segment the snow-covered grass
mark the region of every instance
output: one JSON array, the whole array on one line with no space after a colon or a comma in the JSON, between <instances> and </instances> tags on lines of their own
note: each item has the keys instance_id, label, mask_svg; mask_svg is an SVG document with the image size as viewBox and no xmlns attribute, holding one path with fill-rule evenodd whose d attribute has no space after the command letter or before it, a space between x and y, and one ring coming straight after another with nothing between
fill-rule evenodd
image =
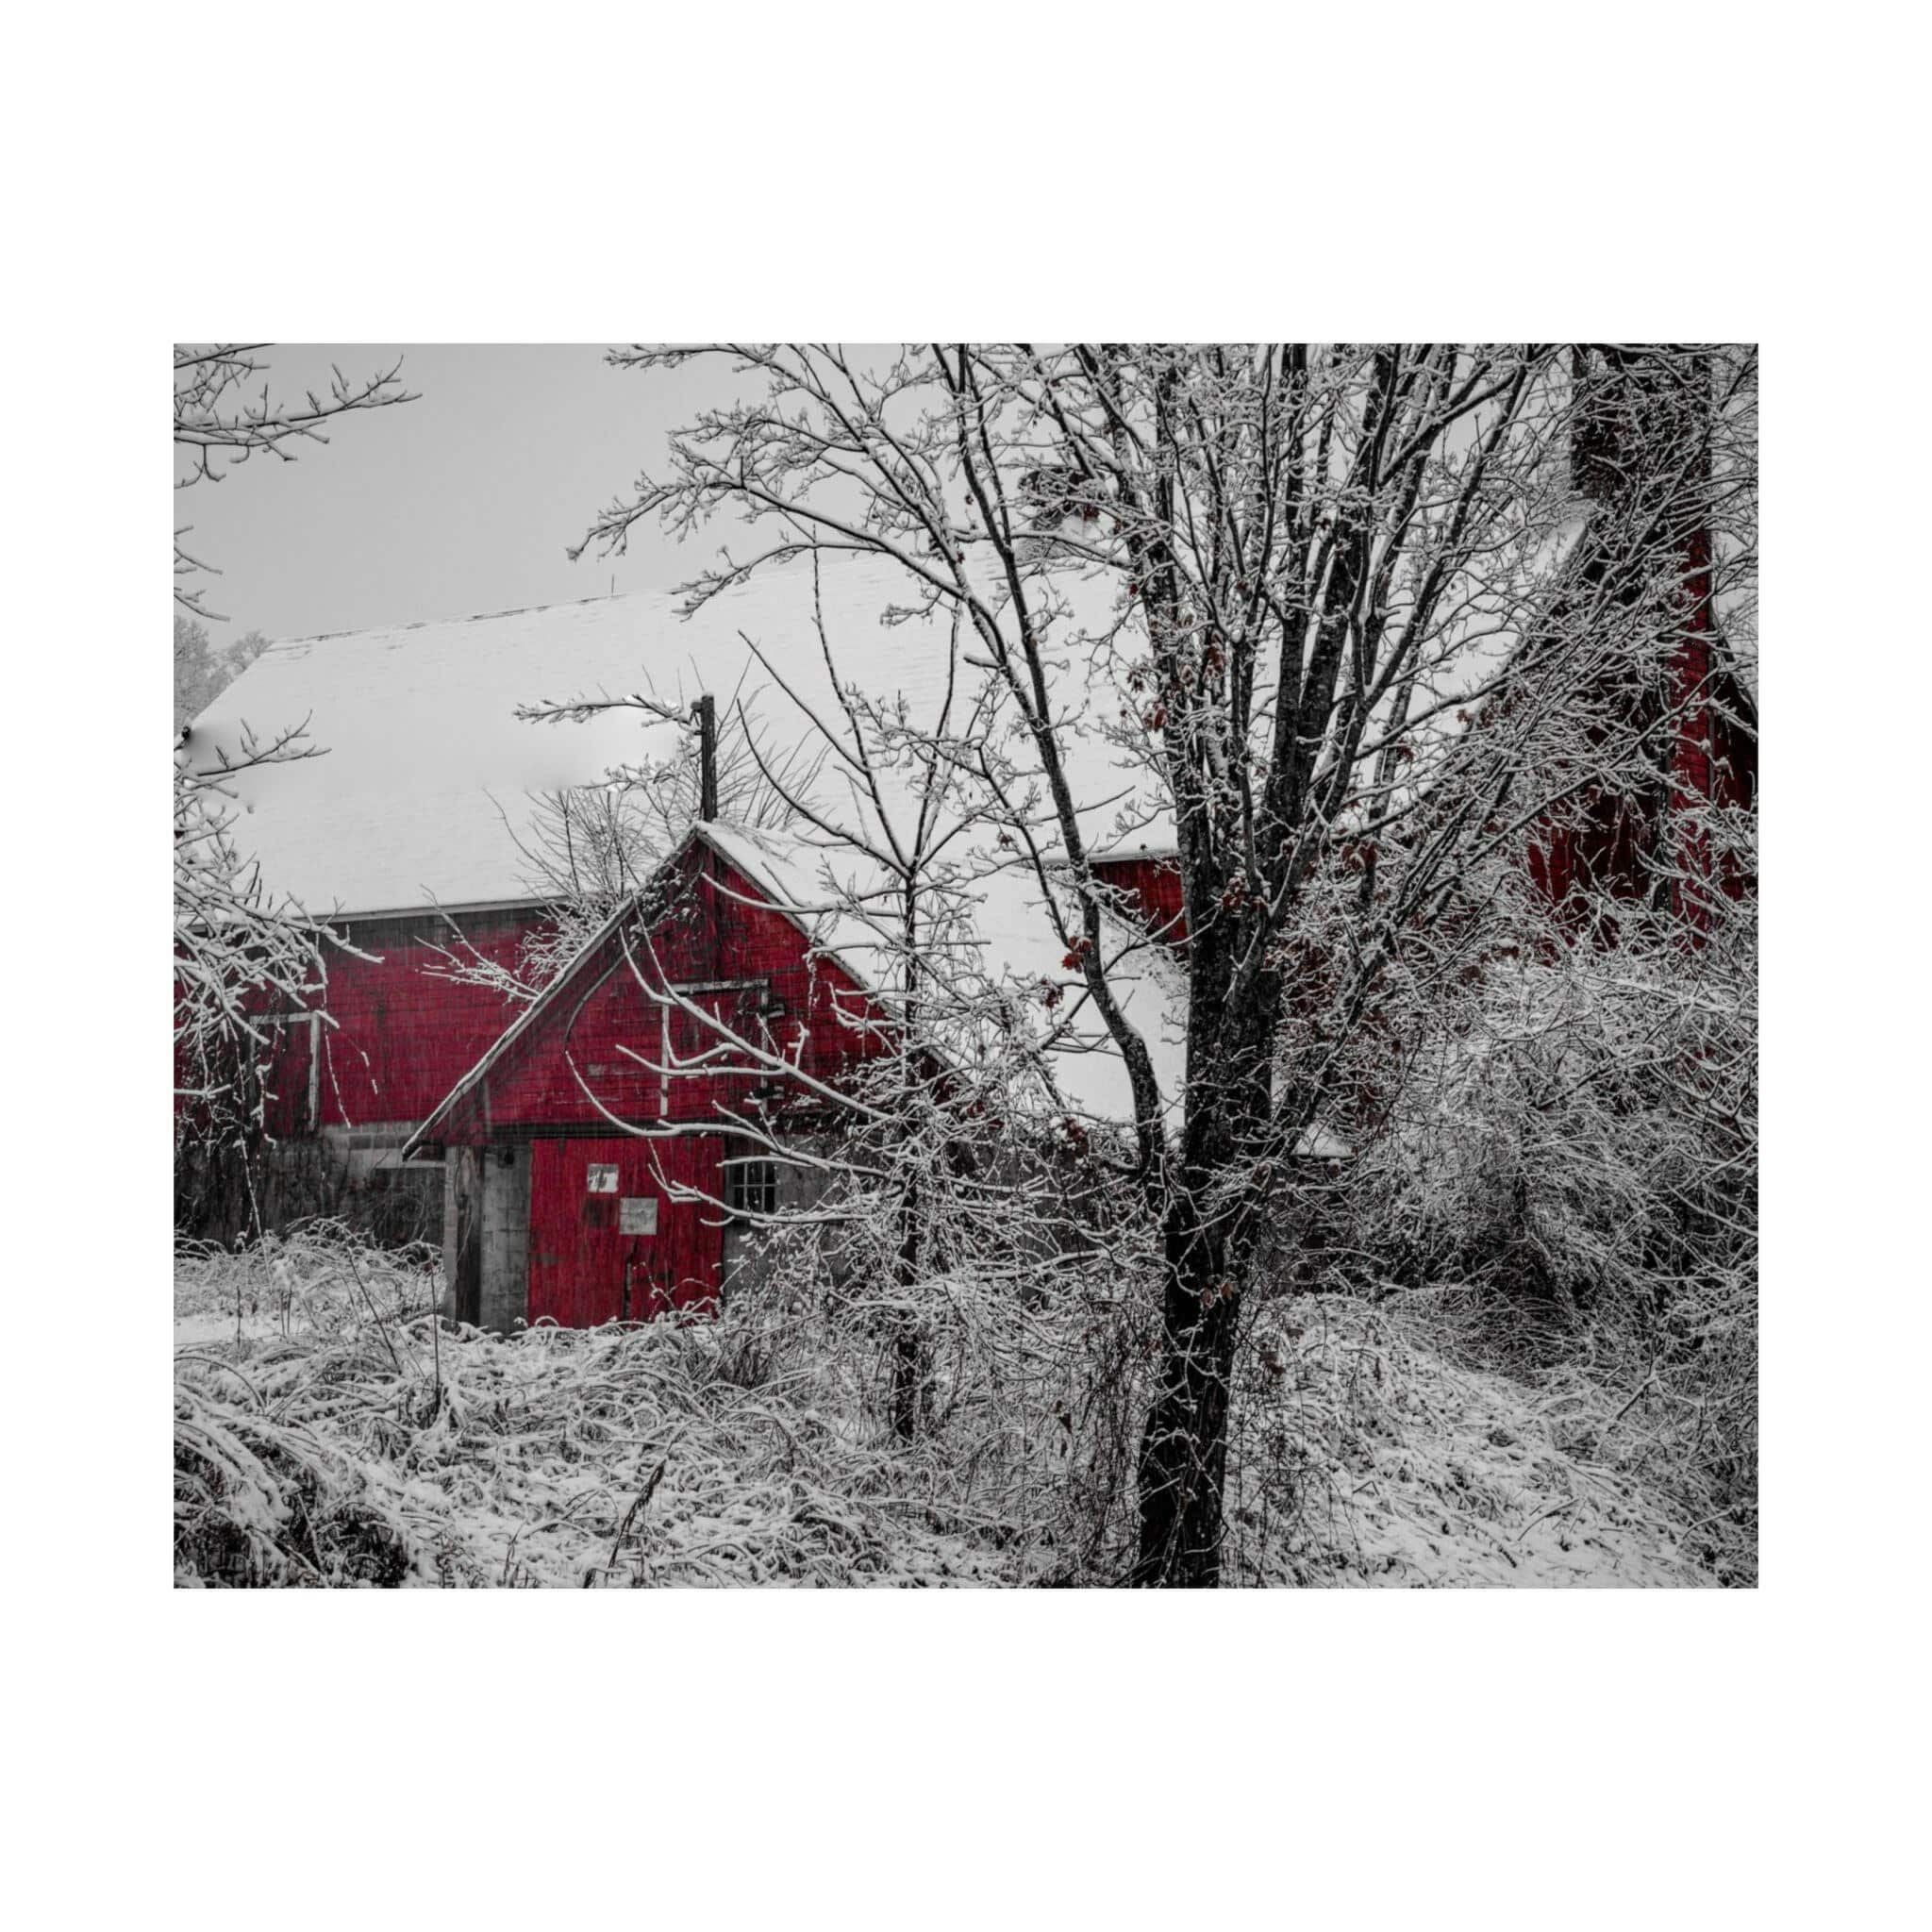
<instances>
[{"instance_id":1,"label":"snow-covered grass","mask_svg":"<svg viewBox=\"0 0 1932 1932\"><path fill-rule=\"evenodd\" d=\"M332 1233L311 1234L241 1256L189 1256L177 1271L176 1574L181 1583L590 1587L706 1584L946 1584L1000 1580L986 1555L904 1494L904 1473L886 1450L851 1440L833 1418L773 1387L735 1383L731 1336L724 1324L535 1331L510 1341L441 1326L427 1313L435 1274Z\"/></svg>"},{"instance_id":2,"label":"snow-covered grass","mask_svg":"<svg viewBox=\"0 0 1932 1932\"><path fill-rule=\"evenodd\" d=\"M176 1266L176 1581L190 1586L626 1587L667 1585L946 1586L1109 1581L1119 1571L1126 1512L1093 1476L1108 1460L1041 1397L1039 1415L962 1400L920 1445L898 1445L845 1361L813 1372L826 1330L753 1308L707 1323L488 1337L430 1317L440 1283L427 1255L389 1255L328 1226L237 1253L185 1251ZM1573 1378L1536 1385L1444 1358L1415 1314L1335 1296L1303 1296L1262 1307L1243 1357L1229 1493L1228 1583L1305 1585L1698 1585L1716 1581L1700 1533L1629 1464L1613 1397Z\"/></svg>"},{"instance_id":3,"label":"snow-covered grass","mask_svg":"<svg viewBox=\"0 0 1932 1932\"><path fill-rule=\"evenodd\" d=\"M1714 1541L1637 1466L1614 1394L1572 1372L1522 1380L1445 1355L1441 1322L1424 1305L1373 1307L1351 1296L1320 1295L1273 1301L1259 1312L1242 1357L1229 1500L1228 1580L1355 1587L1711 1586L1719 1581Z\"/></svg>"},{"instance_id":4,"label":"snow-covered grass","mask_svg":"<svg viewBox=\"0 0 1932 1932\"><path fill-rule=\"evenodd\" d=\"M1498 963L1420 1029L1389 1128L1349 1171L1331 1235L1339 1261L1330 1282L1376 1299L1436 1354L1528 1387L1552 1441L1583 1468L1665 1499L1687 1549L1726 1584L1756 1580L1757 1518L1757 1067L1756 907L1725 900L1693 947L1671 928L1610 950L1576 944ZM1720 847L1755 871L1749 824L1727 831ZM1526 908L1502 929L1533 929Z\"/></svg>"}]
</instances>

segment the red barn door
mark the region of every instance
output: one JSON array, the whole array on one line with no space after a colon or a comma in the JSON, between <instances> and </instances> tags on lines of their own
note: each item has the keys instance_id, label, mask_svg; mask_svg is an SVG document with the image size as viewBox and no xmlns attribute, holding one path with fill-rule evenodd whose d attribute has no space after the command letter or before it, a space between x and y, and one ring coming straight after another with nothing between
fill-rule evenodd
<instances>
[{"instance_id":1,"label":"red barn door","mask_svg":"<svg viewBox=\"0 0 1932 1932\"><path fill-rule=\"evenodd\" d=\"M712 1135L651 1141L630 1137L537 1141L531 1166L528 1320L579 1328L623 1319L648 1320L670 1309L715 1309L722 1267L723 1239L720 1210L708 1203L671 1200L665 1181L697 1187L715 1199L723 1194L722 1139Z\"/></svg>"}]
</instances>

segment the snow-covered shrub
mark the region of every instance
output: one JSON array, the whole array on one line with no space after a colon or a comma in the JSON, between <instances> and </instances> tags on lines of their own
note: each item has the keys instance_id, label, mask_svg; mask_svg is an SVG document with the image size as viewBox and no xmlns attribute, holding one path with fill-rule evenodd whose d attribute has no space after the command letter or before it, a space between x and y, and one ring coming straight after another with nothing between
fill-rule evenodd
<instances>
[{"instance_id":1,"label":"snow-covered shrub","mask_svg":"<svg viewBox=\"0 0 1932 1932\"><path fill-rule=\"evenodd\" d=\"M1674 1485L1724 1526L1735 1547L1723 1561L1740 1574L1755 1549L1757 1466L1757 1049L1755 906L1727 900L1697 928L1676 921L1645 934L1627 918L1616 947L1552 942L1489 958L1482 975L1419 1032L1386 1133L1368 1144L1346 1180L1357 1284L1426 1297L1445 1338L1525 1373L1580 1374L1630 1398L1618 1425L1620 1457L1644 1444ZM1574 1448L1600 1448L1601 1423L1579 1419Z\"/></svg>"},{"instance_id":2,"label":"snow-covered shrub","mask_svg":"<svg viewBox=\"0 0 1932 1932\"><path fill-rule=\"evenodd\" d=\"M1619 1457L1586 1453L1574 1441L1585 1418L1600 1436L1609 1431L1619 1405L1608 1390L1579 1377L1547 1389L1444 1352L1441 1312L1424 1297L1370 1305L1357 1295L1324 1293L1274 1299L1257 1310L1238 1360L1230 1459L1226 1582L1305 1587L1700 1587L1733 1579L1724 1546L1690 1500Z\"/></svg>"},{"instance_id":3,"label":"snow-covered shrub","mask_svg":"<svg viewBox=\"0 0 1932 1932\"><path fill-rule=\"evenodd\" d=\"M260 1196L267 1118L289 1016L320 1009L326 976L322 945L329 935L288 897L272 893L235 840L237 812L229 786L236 774L258 766L291 761L315 755L298 728L263 741L246 739L242 755L213 771L198 771L187 752L177 755L174 781L174 892L175 1217L177 1231L226 1239L266 1224Z\"/></svg>"}]
</instances>

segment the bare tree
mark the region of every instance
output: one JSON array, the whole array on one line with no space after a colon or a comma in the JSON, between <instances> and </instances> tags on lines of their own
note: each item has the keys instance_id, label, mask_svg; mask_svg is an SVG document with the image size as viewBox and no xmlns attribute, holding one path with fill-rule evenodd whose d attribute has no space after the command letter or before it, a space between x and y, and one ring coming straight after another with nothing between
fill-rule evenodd
<instances>
[{"instance_id":1,"label":"bare tree","mask_svg":"<svg viewBox=\"0 0 1932 1932\"><path fill-rule=\"evenodd\" d=\"M256 1170L275 1066L282 1058L295 1016L320 1009L325 975L323 943L329 935L291 900L272 893L234 841L231 780L255 768L317 756L300 726L263 740L245 739L239 758L197 773L177 757L175 782L175 1148L177 1228L229 1234L262 1225Z\"/></svg>"},{"instance_id":2,"label":"bare tree","mask_svg":"<svg viewBox=\"0 0 1932 1932\"><path fill-rule=\"evenodd\" d=\"M674 1124L608 1118L641 1138L727 1134L737 1162L754 1161L789 1178L780 1194L752 1208L666 1180L671 1194L737 1217L785 1247L790 1266L838 1277L841 1315L889 1336L889 1423L902 1441L920 1436L938 1408L967 1403L989 1356L1010 1357L1010 1340L984 1350L993 1306L1014 1312L1040 1292L1067 1246L1068 1188L1022 1151L1064 1116L1048 1061L1058 1022L1040 1033L988 959L975 924L976 892L1011 864L987 836L985 800L964 748L983 746L1002 693L970 667L964 625L948 625L946 669L929 715L917 715L902 693L868 693L846 675L813 572L808 622L824 678L808 677L748 634L743 641L767 682L757 699L740 691L721 732L720 774L708 816L741 833L776 832L748 848L763 885L864 990L837 1004L846 1076L803 1091L789 1049L677 990L652 936L677 914L661 871L625 875L611 891L575 898L571 928L636 896L629 966L649 1007L669 1008L705 1045L691 1064L627 1048L628 1057L666 1081L728 1058L771 1095L749 1110L720 1099L714 1116ZM605 694L529 707L524 715L563 721L620 708L675 723L684 710L652 694ZM687 755L677 783L657 772L653 797L672 809L658 832L680 834L700 812ZM934 1371L940 1337L973 1334L955 1348L942 1401ZM813 1115L813 1132L799 1133L795 1103ZM783 716L775 723L754 712L760 697ZM661 859L671 838L640 842ZM454 969L481 977L483 961ZM555 857L558 821L544 841Z\"/></svg>"},{"instance_id":3,"label":"bare tree","mask_svg":"<svg viewBox=\"0 0 1932 1932\"><path fill-rule=\"evenodd\" d=\"M204 624L177 611L175 625L175 728L177 735L212 703L215 697L268 647L269 640L257 629L217 651Z\"/></svg>"},{"instance_id":4,"label":"bare tree","mask_svg":"<svg viewBox=\"0 0 1932 1932\"><path fill-rule=\"evenodd\" d=\"M1412 970L1465 910L1486 865L1566 798L1617 785L1701 698L1666 675L1680 634L1707 623L1717 573L1739 562L1696 541L1724 489L1712 447L1756 362L1746 352L1633 351L1644 380L1621 388L1616 489L1578 490L1571 440L1603 413L1556 345L922 345L870 362L829 345L623 349L614 363L648 371L716 357L756 398L704 412L672 441L668 466L601 517L585 542L618 550L640 521L740 520L747 541L687 587L691 608L763 567L806 552L871 552L900 565L913 604L952 613L1024 737L1024 759L984 744L953 747L980 786L980 806L1037 870L1042 905L1126 1066L1134 1095L1132 1180L1163 1227L1164 1284L1158 1372L1139 1457L1139 1583L1211 1584L1219 1573L1231 1359L1258 1245L1301 1137L1338 1102L1343 1067L1392 974ZM1079 740L1099 730L1093 689L1114 700L1105 734L1142 773L1173 828L1186 915L1188 1074L1173 1124L1147 1044L1118 996L1094 854L1106 831L1095 797L1079 795ZM1112 618L1098 629L1074 623L1066 586L1082 576L1110 587ZM1610 697L1639 677L1662 697L1635 725ZM1077 653L1093 683L1070 689Z\"/></svg>"},{"instance_id":5,"label":"bare tree","mask_svg":"<svg viewBox=\"0 0 1932 1932\"><path fill-rule=\"evenodd\" d=\"M307 391L298 401L273 397L264 379L258 392L252 386L268 372L260 358L267 342L177 345L174 352L174 441L177 458L176 491L223 480L231 469L258 456L293 461L303 442L326 443L326 426L343 415L414 400L400 381L401 362L358 382L334 370L327 393ZM204 604L204 592L185 587L185 579L215 568L188 555L181 545L192 526L180 525L175 532L175 607L195 618L216 617Z\"/></svg>"},{"instance_id":6,"label":"bare tree","mask_svg":"<svg viewBox=\"0 0 1932 1932\"><path fill-rule=\"evenodd\" d=\"M219 657L210 650L202 620L216 617L183 579L211 568L183 552L184 525L175 532L175 987L176 1225L260 1228L254 1171L264 1130L265 1082L282 1048L287 1014L321 1012L325 973L322 941L331 936L291 900L270 891L233 838L232 780L250 769L320 755L302 720L258 721L258 730L244 732L240 757L208 759L188 721L263 647L256 632ZM399 366L357 384L336 373L329 393L291 404L249 389L265 371L258 343L220 343L175 350L174 433L178 490L222 479L232 466L262 454L292 461L295 442L327 441L323 427L339 416L412 399L399 385Z\"/></svg>"}]
</instances>

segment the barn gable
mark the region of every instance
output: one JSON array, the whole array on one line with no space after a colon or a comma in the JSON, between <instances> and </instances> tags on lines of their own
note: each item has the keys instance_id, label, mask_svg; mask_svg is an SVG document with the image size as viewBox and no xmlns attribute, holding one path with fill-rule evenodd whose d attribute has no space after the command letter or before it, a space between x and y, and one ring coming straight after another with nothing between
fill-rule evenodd
<instances>
[{"instance_id":1,"label":"barn gable","mask_svg":"<svg viewBox=\"0 0 1932 1932\"><path fill-rule=\"evenodd\" d=\"M868 1002L852 971L813 947L810 935L728 853L718 828L699 824L640 895L607 922L577 957L456 1082L409 1141L409 1152L587 1128L670 1131L720 1123L774 1095L768 1068L751 1069L712 1023L787 1058L810 1080L830 1080L865 1046Z\"/></svg>"}]
</instances>

